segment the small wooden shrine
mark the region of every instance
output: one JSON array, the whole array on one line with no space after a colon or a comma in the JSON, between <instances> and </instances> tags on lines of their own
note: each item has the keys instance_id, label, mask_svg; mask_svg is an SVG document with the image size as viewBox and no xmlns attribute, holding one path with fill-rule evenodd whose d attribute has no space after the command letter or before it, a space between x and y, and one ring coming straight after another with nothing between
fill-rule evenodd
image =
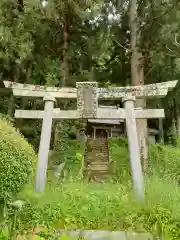
<instances>
[{"instance_id":1,"label":"small wooden shrine","mask_svg":"<svg viewBox=\"0 0 180 240\"><path fill-rule=\"evenodd\" d=\"M125 122L124 120L106 119L88 119L87 123L87 127L86 132L87 137L94 139L107 139L113 137L119 137L126 136L126 129ZM156 143L159 132L157 129L149 128L148 129L148 141L153 144ZM110 109L115 108L117 108L114 106L109 106ZM100 106L100 108L103 108L104 106ZM108 108L107 107L107 106L104 107Z\"/></svg>"}]
</instances>

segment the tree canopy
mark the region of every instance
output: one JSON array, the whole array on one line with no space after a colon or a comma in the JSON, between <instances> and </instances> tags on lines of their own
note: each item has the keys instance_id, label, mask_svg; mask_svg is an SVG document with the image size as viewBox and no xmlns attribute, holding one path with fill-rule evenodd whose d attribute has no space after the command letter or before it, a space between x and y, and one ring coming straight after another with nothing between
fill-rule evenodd
<instances>
[{"instance_id":1,"label":"tree canopy","mask_svg":"<svg viewBox=\"0 0 180 240\"><path fill-rule=\"evenodd\" d=\"M76 81L97 81L100 86L125 86L131 84L130 57L131 59L129 12L129 1L122 0L118 1L94 0L49 0L45 1L35 0L18 1L14 0L1 0L0 5L0 81L7 80L23 83L62 86L75 86ZM179 79L180 75L180 30L179 26L180 12L179 8L180 2L177 0L158 0L154 1L138 0L138 12L137 16L139 40L138 45L139 52L143 54L144 60L143 64L144 70L144 83L146 84ZM172 94L171 92L164 101L155 100L148 102L148 106L158 106L162 104L166 111L165 129L167 133L173 119L176 119L178 129L178 117L177 113L180 107L179 101L179 84ZM27 108L28 109L42 108L43 104L39 101L12 99L9 102L8 97L2 95L0 111L4 114L8 113L12 114L15 107ZM24 126L27 136L27 127Z\"/></svg>"}]
</instances>

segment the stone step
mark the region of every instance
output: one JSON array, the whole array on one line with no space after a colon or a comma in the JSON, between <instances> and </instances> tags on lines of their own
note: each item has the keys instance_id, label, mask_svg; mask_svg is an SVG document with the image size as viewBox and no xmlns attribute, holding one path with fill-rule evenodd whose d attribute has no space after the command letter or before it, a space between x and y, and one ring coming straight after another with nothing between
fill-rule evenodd
<instances>
[{"instance_id":1,"label":"stone step","mask_svg":"<svg viewBox=\"0 0 180 240\"><path fill-rule=\"evenodd\" d=\"M86 155L108 155L110 154L106 151L102 152L104 151L95 151L97 152L93 151L91 151Z\"/></svg>"},{"instance_id":2,"label":"stone step","mask_svg":"<svg viewBox=\"0 0 180 240\"><path fill-rule=\"evenodd\" d=\"M92 170L87 171L89 172L91 176L100 176L98 177L103 176L108 174L108 173L107 169L106 171L104 170L96 170L98 171Z\"/></svg>"},{"instance_id":3,"label":"stone step","mask_svg":"<svg viewBox=\"0 0 180 240\"><path fill-rule=\"evenodd\" d=\"M107 147L101 147L93 146L95 147L90 147L88 148L88 152L91 151L109 151Z\"/></svg>"},{"instance_id":4,"label":"stone step","mask_svg":"<svg viewBox=\"0 0 180 240\"><path fill-rule=\"evenodd\" d=\"M89 153L87 153L88 155L91 154L97 155L98 154L104 154L109 155L109 152L100 150L98 151L92 150L94 151L89 151Z\"/></svg>"},{"instance_id":5,"label":"stone step","mask_svg":"<svg viewBox=\"0 0 180 240\"><path fill-rule=\"evenodd\" d=\"M86 159L94 162L108 162L109 160L108 156L87 156Z\"/></svg>"},{"instance_id":6,"label":"stone step","mask_svg":"<svg viewBox=\"0 0 180 240\"><path fill-rule=\"evenodd\" d=\"M92 161L91 164L92 165L109 165L109 162L107 161L100 162L98 161L94 162L96 161Z\"/></svg>"},{"instance_id":7,"label":"stone step","mask_svg":"<svg viewBox=\"0 0 180 240\"><path fill-rule=\"evenodd\" d=\"M92 163L88 166L93 167L104 167L108 168L109 166L108 162L107 164L100 164L96 163L98 164L92 164Z\"/></svg>"},{"instance_id":8,"label":"stone step","mask_svg":"<svg viewBox=\"0 0 180 240\"><path fill-rule=\"evenodd\" d=\"M104 139L95 139L89 138L87 141L87 142L92 143L100 143L98 144L103 143L108 143L108 140Z\"/></svg>"},{"instance_id":9,"label":"stone step","mask_svg":"<svg viewBox=\"0 0 180 240\"><path fill-rule=\"evenodd\" d=\"M97 144L99 143L94 143L92 144L88 143L87 146L92 147L108 147L108 144L105 143L101 144L103 143Z\"/></svg>"},{"instance_id":10,"label":"stone step","mask_svg":"<svg viewBox=\"0 0 180 240\"><path fill-rule=\"evenodd\" d=\"M87 168L93 171L102 171L100 170L104 171L108 171L108 167L106 166L90 166Z\"/></svg>"},{"instance_id":11,"label":"stone step","mask_svg":"<svg viewBox=\"0 0 180 240\"><path fill-rule=\"evenodd\" d=\"M108 157L109 153L108 152L104 152L100 151L101 152L96 152L92 151L94 152L90 152L86 155L96 155L94 156L99 155L104 155L102 156L107 155Z\"/></svg>"},{"instance_id":12,"label":"stone step","mask_svg":"<svg viewBox=\"0 0 180 240\"><path fill-rule=\"evenodd\" d=\"M86 162L90 164L91 164L95 163L94 164L104 165L108 165L109 164L108 159L104 160L106 159L99 159L99 161L95 161L95 159L88 159L90 158L86 159ZM92 162L93 162L94 163L92 163Z\"/></svg>"},{"instance_id":13,"label":"stone step","mask_svg":"<svg viewBox=\"0 0 180 240\"><path fill-rule=\"evenodd\" d=\"M92 146L108 146L108 142L98 142L100 141L96 142L91 142L87 141L87 145Z\"/></svg>"},{"instance_id":14,"label":"stone step","mask_svg":"<svg viewBox=\"0 0 180 240\"><path fill-rule=\"evenodd\" d=\"M108 161L109 158L108 157L110 156L106 155L101 155L103 156L97 155L90 155L85 158L87 159L91 159L93 161L95 158L95 161L100 161L100 160L104 161Z\"/></svg>"},{"instance_id":15,"label":"stone step","mask_svg":"<svg viewBox=\"0 0 180 240\"><path fill-rule=\"evenodd\" d=\"M90 174L90 180L96 181L100 181L100 182L105 179L105 178L108 174L109 170L109 153L108 142L107 140L99 139L93 140L95 139L88 139L87 144L87 148L85 154L86 169Z\"/></svg>"},{"instance_id":16,"label":"stone step","mask_svg":"<svg viewBox=\"0 0 180 240\"><path fill-rule=\"evenodd\" d=\"M108 167L106 166L88 166L87 169L90 170L95 171L99 171L100 168L103 172L104 171L108 170Z\"/></svg>"},{"instance_id":17,"label":"stone step","mask_svg":"<svg viewBox=\"0 0 180 240\"><path fill-rule=\"evenodd\" d=\"M101 156L95 155L97 156L92 155L94 156L87 156L86 159L88 159L94 162L108 162L109 161L109 157L107 156Z\"/></svg>"},{"instance_id":18,"label":"stone step","mask_svg":"<svg viewBox=\"0 0 180 240\"><path fill-rule=\"evenodd\" d=\"M92 143L94 144L90 143L87 143L87 146L90 147L97 147L95 148L99 147L97 148L104 147L108 147L108 144L104 143Z\"/></svg>"},{"instance_id":19,"label":"stone step","mask_svg":"<svg viewBox=\"0 0 180 240\"><path fill-rule=\"evenodd\" d=\"M93 159L94 160L90 159L86 159L86 161L89 165L95 163L93 164L96 165L94 164L99 165L97 164L102 165L108 165L109 164L108 159L104 160L106 159L102 159L100 160L99 158L99 161L96 161ZM94 163L92 163L92 162L93 162Z\"/></svg>"}]
</instances>

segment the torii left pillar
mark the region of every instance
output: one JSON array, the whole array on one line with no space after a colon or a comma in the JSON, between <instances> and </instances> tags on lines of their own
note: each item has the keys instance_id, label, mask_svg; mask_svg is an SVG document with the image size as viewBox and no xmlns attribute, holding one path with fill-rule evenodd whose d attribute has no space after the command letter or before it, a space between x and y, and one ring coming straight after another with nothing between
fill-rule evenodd
<instances>
[{"instance_id":1,"label":"torii left pillar","mask_svg":"<svg viewBox=\"0 0 180 240\"><path fill-rule=\"evenodd\" d=\"M43 97L45 98L43 99L45 103L43 120L42 125L41 137L40 142L39 150L38 155L38 160L36 173L36 177L35 188L36 192L43 192L45 188L46 180L47 169L48 163L48 159L50 143L51 138L52 124L53 112L55 100L55 98L50 96Z\"/></svg>"}]
</instances>

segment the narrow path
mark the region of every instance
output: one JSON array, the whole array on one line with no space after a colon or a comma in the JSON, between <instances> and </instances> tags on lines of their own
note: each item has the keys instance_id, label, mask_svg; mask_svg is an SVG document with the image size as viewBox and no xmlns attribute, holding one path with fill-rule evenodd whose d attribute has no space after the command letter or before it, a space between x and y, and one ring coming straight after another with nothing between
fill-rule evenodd
<instances>
[{"instance_id":1,"label":"narrow path","mask_svg":"<svg viewBox=\"0 0 180 240\"><path fill-rule=\"evenodd\" d=\"M88 139L86 145L87 143L85 157L86 172L88 177L90 181L95 181L100 182L106 179L107 176L109 171L109 154L108 141L105 139L95 139L97 140L92 139Z\"/></svg>"}]
</instances>

